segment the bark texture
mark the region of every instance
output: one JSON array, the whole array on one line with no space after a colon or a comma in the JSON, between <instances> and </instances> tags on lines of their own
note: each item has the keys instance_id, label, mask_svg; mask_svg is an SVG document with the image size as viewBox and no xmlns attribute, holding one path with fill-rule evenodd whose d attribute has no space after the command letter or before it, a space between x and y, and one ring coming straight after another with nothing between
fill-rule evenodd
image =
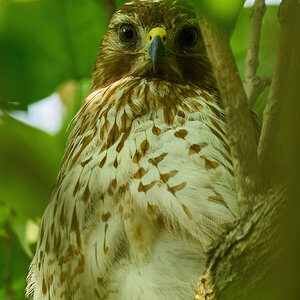
<instances>
[{"instance_id":1,"label":"bark texture","mask_svg":"<svg viewBox=\"0 0 300 300\"><path fill-rule=\"evenodd\" d=\"M229 129L229 134L231 153L233 161L239 210L241 216L248 212L252 204L248 196L261 192L261 185L256 146L255 131L252 122L246 94L230 47L228 35L204 15L199 12L198 16L201 27L202 34L206 45L207 50L217 81L224 108Z\"/></svg>"},{"instance_id":2,"label":"bark texture","mask_svg":"<svg viewBox=\"0 0 300 300\"><path fill-rule=\"evenodd\" d=\"M268 297L270 288L276 290L270 283L275 282L272 274L282 257L281 251L288 243L283 241L283 232L287 232L288 214L292 215L290 209L285 209L287 205L295 206L287 196L287 186L282 178L286 162L277 140L284 100L288 100L287 95L291 95L291 91L287 91L287 80L290 67L291 54L295 52L294 42L299 40L295 33L297 29L297 13L299 18L300 12L298 0L282 0L278 15L281 26L281 32L279 40L278 54L267 104L264 114L263 126L258 145L254 141L254 131L249 115L249 109L267 84L271 83L269 78L257 78L258 56L260 35L265 8L264 1L256 0L251 12L249 48L245 65L245 83L243 87L232 53L227 35L210 19L199 13L199 21L209 57L213 66L228 122L238 198L241 216L229 231L222 236L209 250L206 270L200 278L195 299L207 300L218 299L227 300L242 299L285 299L278 295ZM290 281L278 278L275 283ZM282 295L291 294L283 290Z\"/></svg>"},{"instance_id":3,"label":"bark texture","mask_svg":"<svg viewBox=\"0 0 300 300\"><path fill-rule=\"evenodd\" d=\"M286 199L285 186L279 186L262 194L258 195L254 202L255 204L252 211L236 222L231 230L226 234L210 249L209 254L206 271L200 279L197 294L195 299L209 300L216 299L228 300L237 299L258 299L253 297L269 272L273 268L274 264L280 253L276 251L273 252L269 250L279 248L280 242L280 225L284 210L283 207Z\"/></svg>"}]
</instances>

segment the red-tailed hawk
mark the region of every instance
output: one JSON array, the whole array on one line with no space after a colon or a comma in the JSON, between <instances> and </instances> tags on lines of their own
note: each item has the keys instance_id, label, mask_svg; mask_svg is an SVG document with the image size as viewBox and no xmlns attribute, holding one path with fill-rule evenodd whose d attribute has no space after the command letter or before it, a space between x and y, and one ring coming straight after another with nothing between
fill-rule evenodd
<instances>
[{"instance_id":1,"label":"red-tailed hawk","mask_svg":"<svg viewBox=\"0 0 300 300\"><path fill-rule=\"evenodd\" d=\"M74 119L75 126L70 135L60 172L49 203L41 222L38 244L29 275L28 293L32 292L35 300L52 299L119 299L123 300L154 299L192 299L205 262L205 250L238 215L232 167L223 112L218 100L218 94L195 14L191 7L178 1L161 1L138 1L124 5L114 14L101 44L94 70L93 89Z\"/></svg>"}]
</instances>

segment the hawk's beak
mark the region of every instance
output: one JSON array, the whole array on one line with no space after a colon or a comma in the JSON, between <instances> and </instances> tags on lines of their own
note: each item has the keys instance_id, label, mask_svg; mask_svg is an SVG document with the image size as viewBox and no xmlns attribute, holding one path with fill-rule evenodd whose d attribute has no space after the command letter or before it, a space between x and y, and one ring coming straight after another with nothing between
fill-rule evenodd
<instances>
[{"instance_id":1,"label":"hawk's beak","mask_svg":"<svg viewBox=\"0 0 300 300\"><path fill-rule=\"evenodd\" d=\"M150 57L152 61L152 64L154 72L156 72L159 64L161 60L165 53L166 32L165 29L164 29L160 27L156 27L151 30L148 34L148 45L147 49Z\"/></svg>"}]
</instances>

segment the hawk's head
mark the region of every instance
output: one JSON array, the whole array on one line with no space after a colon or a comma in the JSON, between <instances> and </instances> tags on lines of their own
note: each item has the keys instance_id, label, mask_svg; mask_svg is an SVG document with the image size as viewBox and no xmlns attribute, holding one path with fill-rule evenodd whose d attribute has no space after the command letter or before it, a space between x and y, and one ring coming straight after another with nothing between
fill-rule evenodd
<instances>
[{"instance_id":1,"label":"hawk's head","mask_svg":"<svg viewBox=\"0 0 300 300\"><path fill-rule=\"evenodd\" d=\"M210 90L215 90L216 85L208 59L196 16L192 7L180 1L168 0L154 1L140 0L123 5L113 16L101 44L97 60L94 67L94 76L93 89L106 85L123 77L130 76L148 78L154 78L179 83L186 83L190 82L194 84Z\"/></svg>"}]
</instances>

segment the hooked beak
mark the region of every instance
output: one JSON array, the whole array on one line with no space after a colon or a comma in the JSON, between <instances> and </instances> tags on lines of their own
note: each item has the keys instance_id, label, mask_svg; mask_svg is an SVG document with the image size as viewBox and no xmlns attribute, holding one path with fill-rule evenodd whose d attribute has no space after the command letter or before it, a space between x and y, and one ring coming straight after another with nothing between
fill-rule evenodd
<instances>
[{"instance_id":1,"label":"hooked beak","mask_svg":"<svg viewBox=\"0 0 300 300\"><path fill-rule=\"evenodd\" d=\"M160 27L156 27L151 30L148 35L148 45L147 50L152 61L153 71L156 72L159 64L166 51L165 47L166 35L166 30Z\"/></svg>"}]
</instances>

